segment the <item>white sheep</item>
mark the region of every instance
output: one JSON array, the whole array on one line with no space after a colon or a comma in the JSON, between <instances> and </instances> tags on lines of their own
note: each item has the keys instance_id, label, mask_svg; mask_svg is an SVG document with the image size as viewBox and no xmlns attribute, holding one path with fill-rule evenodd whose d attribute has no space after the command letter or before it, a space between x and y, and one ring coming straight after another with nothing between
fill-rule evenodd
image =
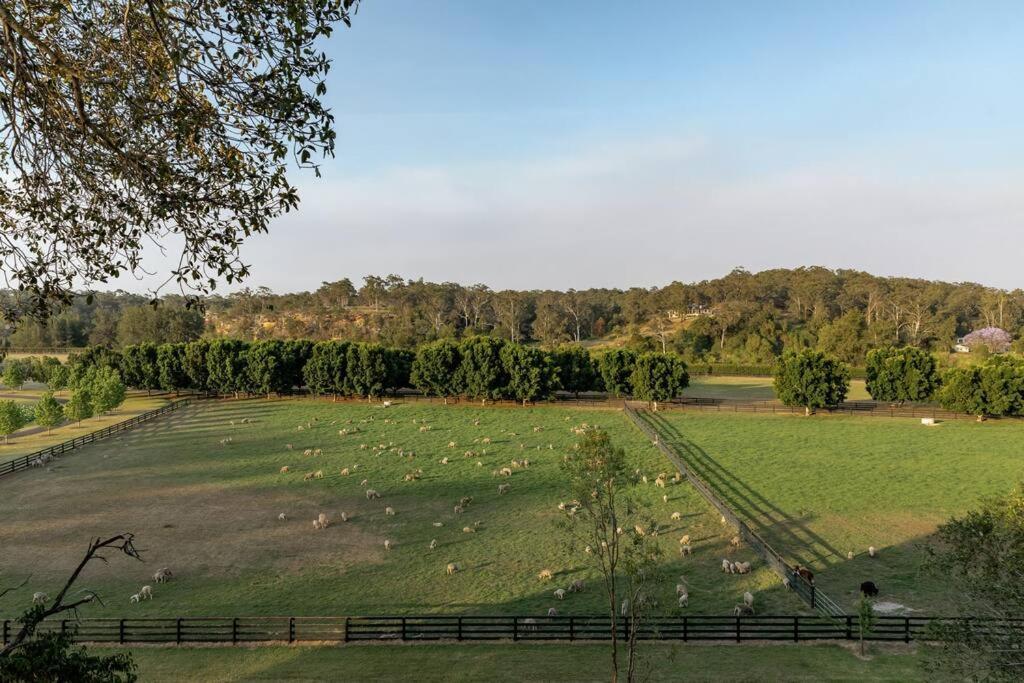
<instances>
[{"instance_id":1,"label":"white sheep","mask_svg":"<svg viewBox=\"0 0 1024 683\"><path fill-rule=\"evenodd\" d=\"M447 563L446 569L447 575L451 576L455 573L461 570L461 566L457 563Z\"/></svg>"},{"instance_id":2,"label":"white sheep","mask_svg":"<svg viewBox=\"0 0 1024 683\"><path fill-rule=\"evenodd\" d=\"M552 607L548 609L547 614L548 617L557 617L558 615L557 609L553 607Z\"/></svg>"},{"instance_id":3,"label":"white sheep","mask_svg":"<svg viewBox=\"0 0 1024 683\"><path fill-rule=\"evenodd\" d=\"M289 466L282 466L279 471L280 474L288 473L290 469Z\"/></svg>"},{"instance_id":4,"label":"white sheep","mask_svg":"<svg viewBox=\"0 0 1024 683\"><path fill-rule=\"evenodd\" d=\"M740 544L740 538L738 535L733 537L730 540L730 546L734 548L738 548Z\"/></svg>"},{"instance_id":5,"label":"white sheep","mask_svg":"<svg viewBox=\"0 0 1024 683\"><path fill-rule=\"evenodd\" d=\"M468 526L467 526L463 528L463 532L466 533L475 533L475 528Z\"/></svg>"},{"instance_id":6,"label":"white sheep","mask_svg":"<svg viewBox=\"0 0 1024 683\"><path fill-rule=\"evenodd\" d=\"M385 539L384 542L384 546L385 550L389 551L391 550L393 546L392 541L388 540L390 539Z\"/></svg>"},{"instance_id":7,"label":"white sheep","mask_svg":"<svg viewBox=\"0 0 1024 683\"><path fill-rule=\"evenodd\" d=\"M873 558L877 557L877 549L873 546L869 546L868 551L869 557Z\"/></svg>"},{"instance_id":8,"label":"white sheep","mask_svg":"<svg viewBox=\"0 0 1024 683\"><path fill-rule=\"evenodd\" d=\"M152 599L152 589L150 585L145 585L140 589L139 594L142 599Z\"/></svg>"},{"instance_id":9,"label":"white sheep","mask_svg":"<svg viewBox=\"0 0 1024 683\"><path fill-rule=\"evenodd\" d=\"M685 557L692 554L692 545L684 545L680 547L680 553L681 557Z\"/></svg>"},{"instance_id":10,"label":"white sheep","mask_svg":"<svg viewBox=\"0 0 1024 683\"><path fill-rule=\"evenodd\" d=\"M544 569L539 572L538 576L539 580L544 581L551 580L553 576L553 572L549 569Z\"/></svg>"},{"instance_id":11,"label":"white sheep","mask_svg":"<svg viewBox=\"0 0 1024 683\"><path fill-rule=\"evenodd\" d=\"M283 512L278 515L278 520L281 521L285 521L287 518L287 514Z\"/></svg>"},{"instance_id":12,"label":"white sheep","mask_svg":"<svg viewBox=\"0 0 1024 683\"><path fill-rule=\"evenodd\" d=\"M621 617L625 617L629 616L630 610L630 602L628 598L621 601L620 614Z\"/></svg>"},{"instance_id":13,"label":"white sheep","mask_svg":"<svg viewBox=\"0 0 1024 683\"><path fill-rule=\"evenodd\" d=\"M849 560L853 560L855 556L854 552L851 549L847 554L847 559Z\"/></svg>"},{"instance_id":14,"label":"white sheep","mask_svg":"<svg viewBox=\"0 0 1024 683\"><path fill-rule=\"evenodd\" d=\"M303 455L306 456L312 456L313 454L313 449L308 448L303 451Z\"/></svg>"},{"instance_id":15,"label":"white sheep","mask_svg":"<svg viewBox=\"0 0 1024 683\"><path fill-rule=\"evenodd\" d=\"M390 516L394 516L395 512L394 508L390 506L386 506L385 509L385 515Z\"/></svg>"},{"instance_id":16,"label":"white sheep","mask_svg":"<svg viewBox=\"0 0 1024 683\"><path fill-rule=\"evenodd\" d=\"M437 541L436 539L432 539L429 545L430 550L432 550L436 549L437 545Z\"/></svg>"},{"instance_id":17,"label":"white sheep","mask_svg":"<svg viewBox=\"0 0 1024 683\"><path fill-rule=\"evenodd\" d=\"M316 473L312 472L308 472L310 473L306 473L303 477L303 481L309 481L313 479Z\"/></svg>"},{"instance_id":18,"label":"white sheep","mask_svg":"<svg viewBox=\"0 0 1024 683\"><path fill-rule=\"evenodd\" d=\"M680 608L684 608L688 607L688 593L685 589L680 593L678 595L678 605Z\"/></svg>"},{"instance_id":19,"label":"white sheep","mask_svg":"<svg viewBox=\"0 0 1024 683\"><path fill-rule=\"evenodd\" d=\"M498 487L498 493L499 495L507 493L510 489L510 484L499 484Z\"/></svg>"},{"instance_id":20,"label":"white sheep","mask_svg":"<svg viewBox=\"0 0 1024 683\"><path fill-rule=\"evenodd\" d=\"M743 600L745 605L749 607L753 607L754 597L748 590L743 595Z\"/></svg>"},{"instance_id":21,"label":"white sheep","mask_svg":"<svg viewBox=\"0 0 1024 683\"><path fill-rule=\"evenodd\" d=\"M44 604L49 600L48 595L43 592L35 592L33 595L33 604Z\"/></svg>"},{"instance_id":22,"label":"white sheep","mask_svg":"<svg viewBox=\"0 0 1024 683\"><path fill-rule=\"evenodd\" d=\"M687 593L687 587L685 583L680 583L676 585L676 589L677 595L682 595Z\"/></svg>"},{"instance_id":23,"label":"white sheep","mask_svg":"<svg viewBox=\"0 0 1024 683\"><path fill-rule=\"evenodd\" d=\"M138 603L140 600L140 595L138 594L134 594L130 596L129 601L131 603Z\"/></svg>"},{"instance_id":24,"label":"white sheep","mask_svg":"<svg viewBox=\"0 0 1024 683\"><path fill-rule=\"evenodd\" d=\"M373 489L367 489L365 493L367 501L372 499L381 497L377 491Z\"/></svg>"},{"instance_id":25,"label":"white sheep","mask_svg":"<svg viewBox=\"0 0 1024 683\"><path fill-rule=\"evenodd\" d=\"M681 546L684 545L689 545L691 541L691 538L689 534L685 534L679 539L679 543Z\"/></svg>"},{"instance_id":26,"label":"white sheep","mask_svg":"<svg viewBox=\"0 0 1024 683\"><path fill-rule=\"evenodd\" d=\"M447 445L448 448L453 449L455 448L457 444L456 443L455 441L449 441Z\"/></svg>"},{"instance_id":27,"label":"white sheep","mask_svg":"<svg viewBox=\"0 0 1024 683\"><path fill-rule=\"evenodd\" d=\"M320 479L324 478L324 474L322 470L317 470L314 474L315 479Z\"/></svg>"},{"instance_id":28,"label":"white sheep","mask_svg":"<svg viewBox=\"0 0 1024 683\"><path fill-rule=\"evenodd\" d=\"M350 474L350 468L346 467L341 469L339 473L340 473L341 476L349 476Z\"/></svg>"},{"instance_id":29,"label":"white sheep","mask_svg":"<svg viewBox=\"0 0 1024 683\"><path fill-rule=\"evenodd\" d=\"M721 565L723 573L733 573L732 564L728 559L723 559Z\"/></svg>"},{"instance_id":30,"label":"white sheep","mask_svg":"<svg viewBox=\"0 0 1024 683\"><path fill-rule=\"evenodd\" d=\"M739 574L745 574L750 573L751 569L751 562L738 562L734 564L735 572Z\"/></svg>"},{"instance_id":31,"label":"white sheep","mask_svg":"<svg viewBox=\"0 0 1024 683\"><path fill-rule=\"evenodd\" d=\"M566 591L560 588L553 591L554 597L559 600L564 600Z\"/></svg>"},{"instance_id":32,"label":"white sheep","mask_svg":"<svg viewBox=\"0 0 1024 683\"><path fill-rule=\"evenodd\" d=\"M435 527L442 527L444 526L443 522L434 522L431 524Z\"/></svg>"},{"instance_id":33,"label":"white sheep","mask_svg":"<svg viewBox=\"0 0 1024 683\"><path fill-rule=\"evenodd\" d=\"M318 519L314 519L312 523L315 530L319 530L323 528L323 527L319 520Z\"/></svg>"},{"instance_id":34,"label":"white sheep","mask_svg":"<svg viewBox=\"0 0 1024 683\"><path fill-rule=\"evenodd\" d=\"M318 521L320 522L321 528L327 528L329 525L329 521L328 517L325 513L321 512L318 516Z\"/></svg>"},{"instance_id":35,"label":"white sheep","mask_svg":"<svg viewBox=\"0 0 1024 683\"><path fill-rule=\"evenodd\" d=\"M348 521L348 517L346 513L345 512L341 512L340 514L340 518L342 522L346 522Z\"/></svg>"},{"instance_id":36,"label":"white sheep","mask_svg":"<svg viewBox=\"0 0 1024 683\"><path fill-rule=\"evenodd\" d=\"M578 592L584 592L585 584L583 580L578 579L573 581L570 585L568 589L569 592L577 593Z\"/></svg>"},{"instance_id":37,"label":"white sheep","mask_svg":"<svg viewBox=\"0 0 1024 683\"><path fill-rule=\"evenodd\" d=\"M670 519L673 521L678 521L682 519L682 515L680 512L676 511L671 514Z\"/></svg>"},{"instance_id":38,"label":"white sheep","mask_svg":"<svg viewBox=\"0 0 1024 683\"><path fill-rule=\"evenodd\" d=\"M173 574L169 568L165 567L159 569L155 572L153 576L153 580L157 583L163 583L170 580L173 576Z\"/></svg>"}]
</instances>

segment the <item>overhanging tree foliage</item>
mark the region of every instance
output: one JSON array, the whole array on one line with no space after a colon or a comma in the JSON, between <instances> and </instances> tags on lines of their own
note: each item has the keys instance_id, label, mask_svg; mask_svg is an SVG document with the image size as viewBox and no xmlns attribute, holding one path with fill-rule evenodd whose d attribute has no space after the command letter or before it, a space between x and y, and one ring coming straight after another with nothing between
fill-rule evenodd
<instances>
[{"instance_id":1,"label":"overhanging tree foliage","mask_svg":"<svg viewBox=\"0 0 1024 683\"><path fill-rule=\"evenodd\" d=\"M816 409L826 407L835 407L845 399L849 386L849 371L846 365L818 351L807 349L802 351L785 353L776 365L774 380L774 388L777 396L782 403L788 406L800 406L805 408L805 414L809 415Z\"/></svg>"},{"instance_id":2,"label":"overhanging tree foliage","mask_svg":"<svg viewBox=\"0 0 1024 683\"><path fill-rule=\"evenodd\" d=\"M186 292L211 290L220 276L231 282L249 273L237 253L247 236L266 231L271 219L298 206L298 194L285 175L289 164L317 169L317 157L334 154L333 117L323 104L330 59L317 47L339 21L348 24L358 0L273 0L174 2L163 0L70 0L66 2L0 2L0 68L0 271L23 290L16 306L4 307L5 317L46 316L55 306L71 301L73 284L102 282L140 268L143 244L172 237L181 245L180 260L169 276Z\"/></svg>"}]
</instances>

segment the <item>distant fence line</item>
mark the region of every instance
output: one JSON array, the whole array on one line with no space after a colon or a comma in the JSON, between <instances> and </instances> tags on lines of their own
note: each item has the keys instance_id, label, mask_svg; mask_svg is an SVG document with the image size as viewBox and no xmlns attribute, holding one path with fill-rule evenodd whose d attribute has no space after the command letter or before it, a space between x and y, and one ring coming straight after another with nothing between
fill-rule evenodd
<instances>
[{"instance_id":1,"label":"distant fence line","mask_svg":"<svg viewBox=\"0 0 1024 683\"><path fill-rule=\"evenodd\" d=\"M191 399L186 398L174 401L167 405L140 414L123 421L16 458L0 464L0 478L7 476L28 468L32 466L32 462L45 456L57 457L75 449L124 431L131 429L140 424L174 411L191 403Z\"/></svg>"},{"instance_id":2,"label":"distant fence line","mask_svg":"<svg viewBox=\"0 0 1024 683\"><path fill-rule=\"evenodd\" d=\"M976 415L954 412L930 405L906 404L901 406L877 401L848 401L834 408L821 408L818 412L829 414L903 418L929 418L950 420L959 419L977 419ZM802 406L786 406L776 401L693 397L681 397L658 405L674 409L716 412L791 414L804 414L805 410Z\"/></svg>"},{"instance_id":3,"label":"distant fence line","mask_svg":"<svg viewBox=\"0 0 1024 683\"><path fill-rule=\"evenodd\" d=\"M210 643L412 641L454 640L459 641L507 640L518 641L566 640L599 641L611 639L611 621L609 616L559 616L555 617L431 615L425 616L225 617L99 618L43 621L38 632L69 632L77 642L112 643ZM699 616L645 617L637 626L638 638L645 640L678 641L778 641L855 640L859 638L859 619L855 614L828 618L817 616ZM930 625L957 621L943 617L876 616L866 640L900 642L932 639ZM1024 620L992 620L989 631L1011 633L1024 627ZM13 619L2 621L2 642L7 644L20 627ZM620 637L626 638L630 625L627 619L619 619Z\"/></svg>"},{"instance_id":4,"label":"distant fence line","mask_svg":"<svg viewBox=\"0 0 1024 683\"><path fill-rule=\"evenodd\" d=\"M782 555L741 519L721 497L697 474L691 469L686 461L672 447L665 443L660 434L631 406L624 404L623 409L625 413L631 420L673 464L711 505L720 512L724 519L737 528L739 537L761 556L764 560L807 605L821 613L830 617L843 617L845 612L835 601L820 590L814 584L798 574L795 568L789 564Z\"/></svg>"}]
</instances>

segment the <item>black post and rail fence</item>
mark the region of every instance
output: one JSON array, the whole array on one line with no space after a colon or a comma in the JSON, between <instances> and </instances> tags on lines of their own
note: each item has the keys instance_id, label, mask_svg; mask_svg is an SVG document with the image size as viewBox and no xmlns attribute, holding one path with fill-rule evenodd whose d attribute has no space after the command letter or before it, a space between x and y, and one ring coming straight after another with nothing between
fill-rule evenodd
<instances>
[{"instance_id":1,"label":"black post and rail fence","mask_svg":"<svg viewBox=\"0 0 1024 683\"><path fill-rule=\"evenodd\" d=\"M393 641L476 641L499 640L524 641L600 641L610 639L610 617L579 615L554 617L433 615L427 616L219 617L115 618L86 618L79 620L55 620L42 622L39 631L68 631L76 642L129 644L158 643L192 644L197 643L262 643ZM638 639L668 641L779 641L858 640L860 622L855 614L834 618L815 615L761 616L698 616L646 617L638 627ZM939 622L950 623L956 619L929 617L877 616L864 640L902 642L935 640L931 626ZM989 632L1014 632L1024 628L1024 620L993 620L988 626ZM11 641L20 626L13 620L2 621L3 644Z\"/></svg>"},{"instance_id":2,"label":"black post and rail fence","mask_svg":"<svg viewBox=\"0 0 1024 683\"><path fill-rule=\"evenodd\" d=\"M177 410L190 404L192 399L187 398L174 401L166 405L134 416L126 420L110 425L106 427L7 461L0 464L0 478L10 475L37 465L41 465L47 457L58 457L83 446L131 429L141 424Z\"/></svg>"},{"instance_id":3,"label":"black post and rail fence","mask_svg":"<svg viewBox=\"0 0 1024 683\"><path fill-rule=\"evenodd\" d=\"M846 618L845 611L831 598L825 594L810 581L799 575L794 567L787 562L784 557L738 516L706 482L689 467L685 461L635 409L625 403L623 407L625 413L631 420L673 464L688 480L707 502L715 508L729 524L736 528L739 537L764 559L764 560L808 606L825 616L835 618Z\"/></svg>"}]
</instances>

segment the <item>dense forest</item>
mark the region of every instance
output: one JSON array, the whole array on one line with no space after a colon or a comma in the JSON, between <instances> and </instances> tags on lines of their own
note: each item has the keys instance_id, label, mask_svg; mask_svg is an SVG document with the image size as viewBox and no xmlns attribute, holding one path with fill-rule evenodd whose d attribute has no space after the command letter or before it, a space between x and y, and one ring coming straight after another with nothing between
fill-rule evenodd
<instances>
[{"instance_id":1,"label":"dense forest","mask_svg":"<svg viewBox=\"0 0 1024 683\"><path fill-rule=\"evenodd\" d=\"M145 341L160 343L223 337L251 340L300 338L369 341L397 347L411 347L437 339L484 335L552 347L568 342L674 352L693 362L770 363L787 350L816 347L845 362L862 365L868 349L892 345L906 345L947 352L958 338L980 327L1000 327L1010 332L1019 351L1024 330L1024 290L1004 291L976 284L880 277L857 271L811 267L750 272L737 268L724 277L690 284L676 282L661 288L495 291L486 286L406 280L396 275L365 277L359 287L348 279L324 283L317 291L277 294L262 288L206 298L204 312L185 309L180 298L170 296L151 307L146 297L122 292L96 293L88 304L84 295L45 324L25 324L4 334L5 345L17 348L51 348L97 344L118 347Z\"/></svg>"}]
</instances>

